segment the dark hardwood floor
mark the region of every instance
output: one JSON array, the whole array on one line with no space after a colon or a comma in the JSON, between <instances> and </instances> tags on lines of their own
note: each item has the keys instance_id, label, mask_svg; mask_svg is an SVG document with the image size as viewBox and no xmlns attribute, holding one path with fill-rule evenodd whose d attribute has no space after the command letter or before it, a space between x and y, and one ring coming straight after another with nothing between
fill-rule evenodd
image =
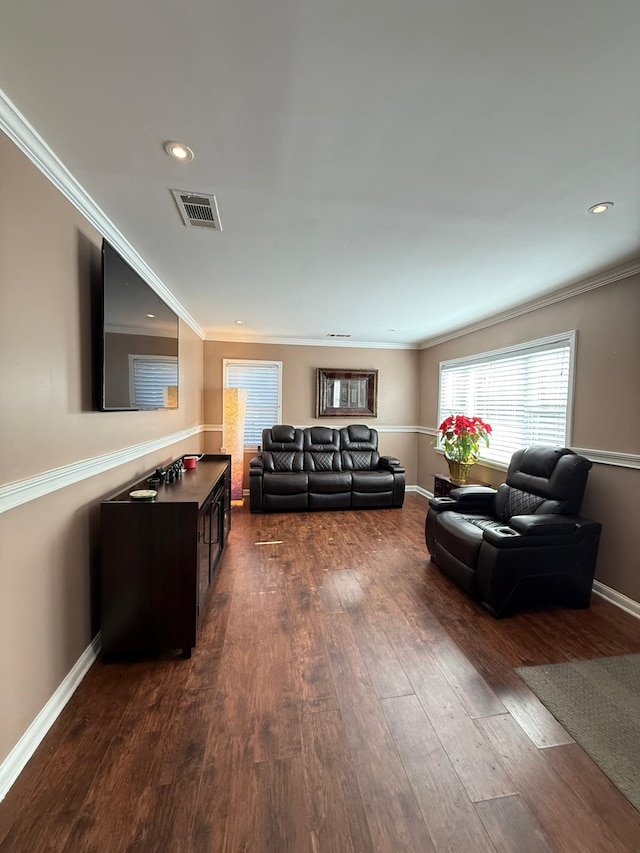
<instances>
[{"instance_id":1,"label":"dark hardwood floor","mask_svg":"<svg viewBox=\"0 0 640 853\"><path fill-rule=\"evenodd\" d=\"M233 526L193 657L94 666L0 807L0 851L213 851L263 853L397 853L401 851L479 853L639 851L640 815L538 701L513 670L517 666L640 652L640 622L594 596L592 609L531 611L497 622L430 564L423 537L426 500L410 494L402 510L251 516L247 509L234 510Z\"/></svg>"}]
</instances>

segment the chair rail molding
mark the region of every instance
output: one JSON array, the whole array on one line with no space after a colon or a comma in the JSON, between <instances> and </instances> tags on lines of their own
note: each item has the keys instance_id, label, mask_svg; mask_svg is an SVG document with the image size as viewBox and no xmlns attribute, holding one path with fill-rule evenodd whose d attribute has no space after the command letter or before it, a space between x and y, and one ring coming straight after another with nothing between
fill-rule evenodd
<instances>
[{"instance_id":1,"label":"chair rail molding","mask_svg":"<svg viewBox=\"0 0 640 853\"><path fill-rule=\"evenodd\" d=\"M203 431L203 427L200 425L112 452L76 462L71 464L47 471L29 478L0 486L0 513L4 512L65 487L102 473L113 468L187 439Z\"/></svg>"},{"instance_id":2,"label":"chair rail molding","mask_svg":"<svg viewBox=\"0 0 640 853\"><path fill-rule=\"evenodd\" d=\"M602 464L620 467L633 468L637 469L640 468L640 455L613 451L589 449L585 448L571 447L575 452L587 458L592 462Z\"/></svg>"}]
</instances>

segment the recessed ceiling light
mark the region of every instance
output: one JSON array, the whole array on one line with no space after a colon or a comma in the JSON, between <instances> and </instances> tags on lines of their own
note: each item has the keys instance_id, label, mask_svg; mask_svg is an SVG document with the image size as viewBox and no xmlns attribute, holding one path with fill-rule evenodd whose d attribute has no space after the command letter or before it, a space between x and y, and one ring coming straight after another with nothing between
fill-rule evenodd
<instances>
[{"instance_id":1,"label":"recessed ceiling light","mask_svg":"<svg viewBox=\"0 0 640 853\"><path fill-rule=\"evenodd\" d=\"M183 143L175 141L167 141L164 145L165 152L174 159L184 162L190 161L194 159L194 154L192 150Z\"/></svg>"},{"instance_id":2,"label":"recessed ceiling light","mask_svg":"<svg viewBox=\"0 0 640 853\"><path fill-rule=\"evenodd\" d=\"M594 205L588 209L588 213L598 215L596 214L601 214L613 207L613 202L601 202Z\"/></svg>"},{"instance_id":3,"label":"recessed ceiling light","mask_svg":"<svg viewBox=\"0 0 640 853\"><path fill-rule=\"evenodd\" d=\"M235 320L234 323L238 325L241 325L245 322L242 320Z\"/></svg>"},{"instance_id":4,"label":"recessed ceiling light","mask_svg":"<svg viewBox=\"0 0 640 853\"><path fill-rule=\"evenodd\" d=\"M149 313L145 315L149 318L155 318L156 316L155 314Z\"/></svg>"}]
</instances>

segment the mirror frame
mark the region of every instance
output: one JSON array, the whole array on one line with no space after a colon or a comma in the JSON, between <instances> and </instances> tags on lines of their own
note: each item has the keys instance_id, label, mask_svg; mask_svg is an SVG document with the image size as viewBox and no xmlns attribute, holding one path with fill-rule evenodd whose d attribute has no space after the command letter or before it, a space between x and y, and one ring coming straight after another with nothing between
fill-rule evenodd
<instances>
[{"instance_id":1,"label":"mirror frame","mask_svg":"<svg viewBox=\"0 0 640 853\"><path fill-rule=\"evenodd\" d=\"M376 418L378 401L378 370L326 369L316 368L316 418L343 417L365 417ZM346 380L349 379L366 380L366 404L362 405L334 406L330 405L329 392L331 384L337 380Z\"/></svg>"}]
</instances>

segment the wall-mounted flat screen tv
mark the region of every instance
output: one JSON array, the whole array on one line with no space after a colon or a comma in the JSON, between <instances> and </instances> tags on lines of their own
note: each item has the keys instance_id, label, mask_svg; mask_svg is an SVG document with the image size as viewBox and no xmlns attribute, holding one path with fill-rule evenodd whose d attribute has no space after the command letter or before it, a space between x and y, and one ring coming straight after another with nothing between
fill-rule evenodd
<instances>
[{"instance_id":1,"label":"wall-mounted flat screen tv","mask_svg":"<svg viewBox=\"0 0 640 853\"><path fill-rule=\"evenodd\" d=\"M179 323L177 315L105 239L102 248L102 323L101 390L100 408L104 411L122 410L128 411L178 408L178 384L179 370L178 359Z\"/></svg>"}]
</instances>

